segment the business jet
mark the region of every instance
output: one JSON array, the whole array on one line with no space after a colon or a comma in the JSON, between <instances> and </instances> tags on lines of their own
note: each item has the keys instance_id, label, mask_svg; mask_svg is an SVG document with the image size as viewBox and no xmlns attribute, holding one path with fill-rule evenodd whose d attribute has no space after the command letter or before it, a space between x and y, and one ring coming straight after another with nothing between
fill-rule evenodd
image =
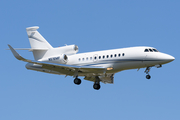
<instances>
[{"instance_id":1,"label":"business jet","mask_svg":"<svg viewBox=\"0 0 180 120\"><path fill-rule=\"evenodd\" d=\"M31 47L32 48L25 48L15 49L9 45L8 45L15 58L22 61L27 62L26 67L27 69L32 70L48 73L69 76L74 76L74 82L77 86L81 84L81 79L77 78L80 76L84 76L84 79L94 82L93 87L95 90L99 90L101 86L100 87L100 82L105 83L110 83L110 84L114 83L114 77L115 73L125 70L145 68L146 78L149 79L152 77L149 74L151 68L154 67L160 68L164 64L171 62L175 59L173 56L163 53L159 52L156 48L144 46L136 47L132 47L117 49L108 50L82 53L77 54L78 50L78 45L68 45L60 47L53 48L37 30L40 27L35 26L26 28L27 33ZM16 50L27 50L32 51L34 56L34 60L25 59L16 52Z\"/></svg>"}]
</instances>

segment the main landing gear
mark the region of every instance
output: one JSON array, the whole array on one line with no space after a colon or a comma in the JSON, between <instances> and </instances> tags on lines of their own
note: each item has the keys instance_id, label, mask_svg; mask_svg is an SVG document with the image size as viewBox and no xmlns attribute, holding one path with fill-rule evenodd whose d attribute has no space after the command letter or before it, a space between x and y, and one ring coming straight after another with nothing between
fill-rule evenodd
<instances>
[{"instance_id":1,"label":"main landing gear","mask_svg":"<svg viewBox=\"0 0 180 120\"><path fill-rule=\"evenodd\" d=\"M101 86L100 86L99 82L95 82L93 86L93 87L95 90L99 90Z\"/></svg>"},{"instance_id":2,"label":"main landing gear","mask_svg":"<svg viewBox=\"0 0 180 120\"><path fill-rule=\"evenodd\" d=\"M95 80L93 87L95 90L99 90L101 88L100 84L100 80L98 76L97 77L96 75ZM81 83L81 79L78 78L78 75L74 80L74 82L76 85L80 85Z\"/></svg>"},{"instance_id":3,"label":"main landing gear","mask_svg":"<svg viewBox=\"0 0 180 120\"><path fill-rule=\"evenodd\" d=\"M148 79L152 78L151 77L149 74L151 67L147 67L145 71L143 71L147 74L146 77Z\"/></svg>"},{"instance_id":4,"label":"main landing gear","mask_svg":"<svg viewBox=\"0 0 180 120\"><path fill-rule=\"evenodd\" d=\"M80 85L81 83L81 78L80 80L77 76L74 80L74 82L76 85Z\"/></svg>"},{"instance_id":5,"label":"main landing gear","mask_svg":"<svg viewBox=\"0 0 180 120\"><path fill-rule=\"evenodd\" d=\"M97 77L96 75L95 80L93 87L95 90L99 90L101 86L100 85L100 80L98 76Z\"/></svg>"}]
</instances>

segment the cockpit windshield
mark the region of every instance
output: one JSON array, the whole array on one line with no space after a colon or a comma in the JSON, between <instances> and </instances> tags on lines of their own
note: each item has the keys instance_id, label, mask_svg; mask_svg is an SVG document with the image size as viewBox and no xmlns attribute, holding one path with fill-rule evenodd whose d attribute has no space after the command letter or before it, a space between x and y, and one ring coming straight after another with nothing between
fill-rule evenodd
<instances>
[{"instance_id":1,"label":"cockpit windshield","mask_svg":"<svg viewBox=\"0 0 180 120\"><path fill-rule=\"evenodd\" d=\"M160 52L156 49L153 49L154 52Z\"/></svg>"},{"instance_id":2,"label":"cockpit windshield","mask_svg":"<svg viewBox=\"0 0 180 120\"><path fill-rule=\"evenodd\" d=\"M149 50L147 49L145 49L144 52L149 52Z\"/></svg>"},{"instance_id":3,"label":"cockpit windshield","mask_svg":"<svg viewBox=\"0 0 180 120\"><path fill-rule=\"evenodd\" d=\"M153 50L151 49L148 50L151 52L153 52Z\"/></svg>"},{"instance_id":4,"label":"cockpit windshield","mask_svg":"<svg viewBox=\"0 0 180 120\"><path fill-rule=\"evenodd\" d=\"M160 52L158 50L153 48L149 48L148 50L148 48L143 51L145 52Z\"/></svg>"}]
</instances>

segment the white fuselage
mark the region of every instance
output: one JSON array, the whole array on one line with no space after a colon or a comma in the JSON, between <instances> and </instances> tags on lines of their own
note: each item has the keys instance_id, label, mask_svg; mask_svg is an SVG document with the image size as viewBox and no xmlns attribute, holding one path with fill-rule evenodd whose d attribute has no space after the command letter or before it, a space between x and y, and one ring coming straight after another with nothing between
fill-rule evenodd
<instances>
[{"instance_id":1,"label":"white fuselage","mask_svg":"<svg viewBox=\"0 0 180 120\"><path fill-rule=\"evenodd\" d=\"M128 48L116 49L100 51L92 52L82 53L71 55L66 55L68 56L68 60L63 64L69 65L84 66L97 66L107 68L106 74L107 73L115 73L123 70L132 69L136 69L148 67L165 64L174 60L174 57L170 56L171 55L166 54L156 51L151 51L145 52L145 49L150 49L152 50L156 48L148 47L130 47ZM61 62L57 59L56 61L56 59L49 61L49 57L42 60L41 61L56 63L58 63L62 64L62 60ZM60 55L56 55L56 57L60 57ZM85 73L81 74L84 75ZM79 74L80 76L82 75L80 74ZM57 70L56 73L57 75Z\"/></svg>"},{"instance_id":2,"label":"white fuselage","mask_svg":"<svg viewBox=\"0 0 180 120\"><path fill-rule=\"evenodd\" d=\"M170 55L159 52L144 52L145 49L155 49L151 47L129 47L131 48L126 48L109 50L92 52L84 53L77 54L69 56L67 64L72 65L85 65L100 66L108 68L112 68L114 69L108 71L111 72L118 72L124 70L130 69L143 68L149 66L161 65L172 61L175 58L171 56Z\"/></svg>"}]
</instances>

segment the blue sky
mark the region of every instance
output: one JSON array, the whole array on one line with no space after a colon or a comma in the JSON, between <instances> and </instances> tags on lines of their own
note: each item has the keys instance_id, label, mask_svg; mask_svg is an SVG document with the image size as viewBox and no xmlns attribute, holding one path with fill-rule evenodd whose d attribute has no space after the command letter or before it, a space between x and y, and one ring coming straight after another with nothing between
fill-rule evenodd
<instances>
[{"instance_id":1,"label":"blue sky","mask_svg":"<svg viewBox=\"0 0 180 120\"><path fill-rule=\"evenodd\" d=\"M0 0L0 38L1 42L0 46L1 62L0 99L0 120L47 120L51 119L56 120L95 120L99 119L108 120L116 120L120 119L127 120L180 120L180 95L179 66L180 22L180 1L176 0L110 0L69 0L65 1L57 0L46 1L42 0L32 0L28 1L18 0ZM80 86L74 85L72 77L67 77L26 70L25 63L15 59L10 51L6 50L8 44L18 48L28 48L30 47L25 28L31 26L39 26L39 31L48 41L53 47L62 46L65 44L75 44L79 46L79 52L97 51L102 50L135 46L151 46L156 48L160 51L174 56L177 59L171 63L165 65L161 68L152 68L150 73L152 77L151 80L146 80L144 70L146 69L123 71L119 73L115 74L115 81L114 85L101 83L101 88L98 92L92 88L93 83L88 81L83 80ZM32 53L27 51L17 51L26 58L33 59Z\"/></svg>"}]
</instances>

